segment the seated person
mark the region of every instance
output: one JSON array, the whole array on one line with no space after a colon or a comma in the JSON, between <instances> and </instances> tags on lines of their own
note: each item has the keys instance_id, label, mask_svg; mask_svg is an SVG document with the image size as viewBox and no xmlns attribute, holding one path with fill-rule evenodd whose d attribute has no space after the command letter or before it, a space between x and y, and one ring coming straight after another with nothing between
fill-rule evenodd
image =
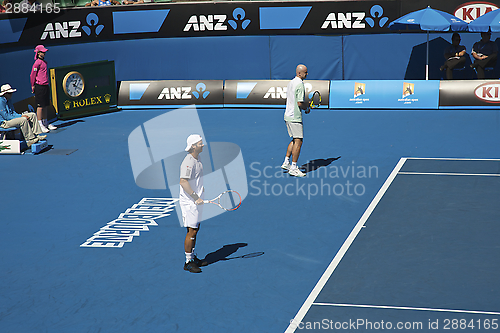
<instances>
[{"instance_id":1,"label":"seated person","mask_svg":"<svg viewBox=\"0 0 500 333\"><path fill-rule=\"evenodd\" d=\"M8 84L3 84L0 89L0 127L5 128L9 128L13 127L20 128L29 148L33 144L46 138L46 135L38 135L42 133L37 117L36 113L29 113L19 114L14 110L11 98L16 89L14 89Z\"/></svg>"},{"instance_id":2,"label":"seated person","mask_svg":"<svg viewBox=\"0 0 500 333\"><path fill-rule=\"evenodd\" d=\"M144 4L144 0L124 0L123 3L124 5L137 4Z\"/></svg>"},{"instance_id":3,"label":"seated person","mask_svg":"<svg viewBox=\"0 0 500 333\"><path fill-rule=\"evenodd\" d=\"M465 46L459 44L461 40L459 33L453 33L452 38L452 44L446 48L444 52L444 56L446 60L443 66L439 67L441 71L446 70L446 76L448 80L453 79L453 68L464 68L466 60L465 53L466 55L466 50Z\"/></svg>"},{"instance_id":4,"label":"seated person","mask_svg":"<svg viewBox=\"0 0 500 333\"><path fill-rule=\"evenodd\" d=\"M85 6L106 6L115 5L119 5L121 4L119 1L115 0L92 0L92 1L86 4Z\"/></svg>"},{"instance_id":5,"label":"seated person","mask_svg":"<svg viewBox=\"0 0 500 333\"><path fill-rule=\"evenodd\" d=\"M491 32L481 32L481 40L477 42L473 45L472 54L475 60L473 64L471 64L471 68L473 68L476 70L478 79L485 79L484 68L489 67L495 66L497 57L498 49L496 43L490 40L491 36Z\"/></svg>"}]
</instances>

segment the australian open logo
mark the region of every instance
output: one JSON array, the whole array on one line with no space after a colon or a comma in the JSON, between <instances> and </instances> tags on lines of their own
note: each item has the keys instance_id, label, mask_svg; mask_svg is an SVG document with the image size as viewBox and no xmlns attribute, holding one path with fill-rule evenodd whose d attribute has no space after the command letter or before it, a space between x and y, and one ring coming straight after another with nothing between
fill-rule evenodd
<instances>
[{"instance_id":1,"label":"australian open logo","mask_svg":"<svg viewBox=\"0 0 500 333\"><path fill-rule=\"evenodd\" d=\"M412 105L410 104L420 101L414 96L415 92L415 83L403 82L402 93L402 98L398 98L398 102L401 102L406 105Z\"/></svg>"},{"instance_id":2,"label":"australian open logo","mask_svg":"<svg viewBox=\"0 0 500 333\"><path fill-rule=\"evenodd\" d=\"M413 83L409 83L405 82L403 84L403 92L402 97L405 98L409 96L414 94L415 92L415 86Z\"/></svg>"}]
</instances>

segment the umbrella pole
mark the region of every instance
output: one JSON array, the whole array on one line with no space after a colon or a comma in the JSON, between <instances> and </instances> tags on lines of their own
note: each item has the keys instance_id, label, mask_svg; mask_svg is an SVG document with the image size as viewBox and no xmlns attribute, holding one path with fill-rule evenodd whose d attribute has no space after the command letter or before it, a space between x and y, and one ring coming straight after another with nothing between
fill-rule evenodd
<instances>
[{"instance_id":1,"label":"umbrella pole","mask_svg":"<svg viewBox=\"0 0 500 333\"><path fill-rule=\"evenodd\" d=\"M426 80L428 80L429 72L429 31L427 31L427 42L426 59Z\"/></svg>"}]
</instances>

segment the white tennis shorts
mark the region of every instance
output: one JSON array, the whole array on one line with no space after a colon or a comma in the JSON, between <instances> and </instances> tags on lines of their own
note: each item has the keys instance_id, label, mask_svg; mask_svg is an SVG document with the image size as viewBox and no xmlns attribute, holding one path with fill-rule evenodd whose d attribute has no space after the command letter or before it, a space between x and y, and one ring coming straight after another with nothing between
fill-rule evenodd
<instances>
[{"instance_id":1,"label":"white tennis shorts","mask_svg":"<svg viewBox=\"0 0 500 333\"><path fill-rule=\"evenodd\" d=\"M199 228L199 225L202 219L202 215L203 205L197 205L192 202L180 202L180 206L181 208L184 227L188 227L196 229Z\"/></svg>"},{"instance_id":2,"label":"white tennis shorts","mask_svg":"<svg viewBox=\"0 0 500 333\"><path fill-rule=\"evenodd\" d=\"M293 138L303 138L303 126L302 122L293 122L285 121L286 123L287 128L289 136Z\"/></svg>"}]
</instances>

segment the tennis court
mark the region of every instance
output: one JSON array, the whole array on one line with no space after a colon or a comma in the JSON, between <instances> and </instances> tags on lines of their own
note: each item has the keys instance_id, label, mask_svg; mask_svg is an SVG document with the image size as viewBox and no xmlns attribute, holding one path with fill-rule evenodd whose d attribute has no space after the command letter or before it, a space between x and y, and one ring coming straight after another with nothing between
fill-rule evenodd
<instances>
[{"instance_id":1,"label":"tennis court","mask_svg":"<svg viewBox=\"0 0 500 333\"><path fill-rule=\"evenodd\" d=\"M500 160L402 158L366 211L306 302L288 331L311 327L318 331L326 329L371 331L376 330L397 330L428 331L455 329L480 330L497 329L500 312L496 279L498 268L496 263L499 253L496 237L498 230L498 193Z\"/></svg>"},{"instance_id":2,"label":"tennis court","mask_svg":"<svg viewBox=\"0 0 500 333\"><path fill-rule=\"evenodd\" d=\"M301 322L326 318L337 321L361 318L375 322L421 321L426 329L429 321L440 320L439 331L444 331L443 320L464 318L477 320L494 319L499 315L359 307L364 305L499 312L496 260L499 248L494 243L497 214L499 161L489 160L500 157L498 112L481 110L453 111L369 111L317 111L305 116L305 138L299 162L311 167L306 178L291 178L280 169L289 140L280 109L201 109L197 111L207 142L232 142L240 147L247 175L248 193L240 208L203 222L198 236L197 253L211 262L199 275L183 271L185 233L174 214L159 219L120 248L83 248L81 244L143 198L172 198L168 190L146 190L135 185L128 150L128 137L136 127L170 110L133 110L59 122L59 129L49 135L50 150L38 155L2 156L2 208L0 314L0 332L284 332L360 220L382 187L387 190L319 294ZM398 164L403 156L436 158L432 159L408 159L404 165ZM470 176L436 175L428 173L466 173ZM241 256L253 253L262 254L249 259ZM394 176L391 186L383 185Z\"/></svg>"}]
</instances>

